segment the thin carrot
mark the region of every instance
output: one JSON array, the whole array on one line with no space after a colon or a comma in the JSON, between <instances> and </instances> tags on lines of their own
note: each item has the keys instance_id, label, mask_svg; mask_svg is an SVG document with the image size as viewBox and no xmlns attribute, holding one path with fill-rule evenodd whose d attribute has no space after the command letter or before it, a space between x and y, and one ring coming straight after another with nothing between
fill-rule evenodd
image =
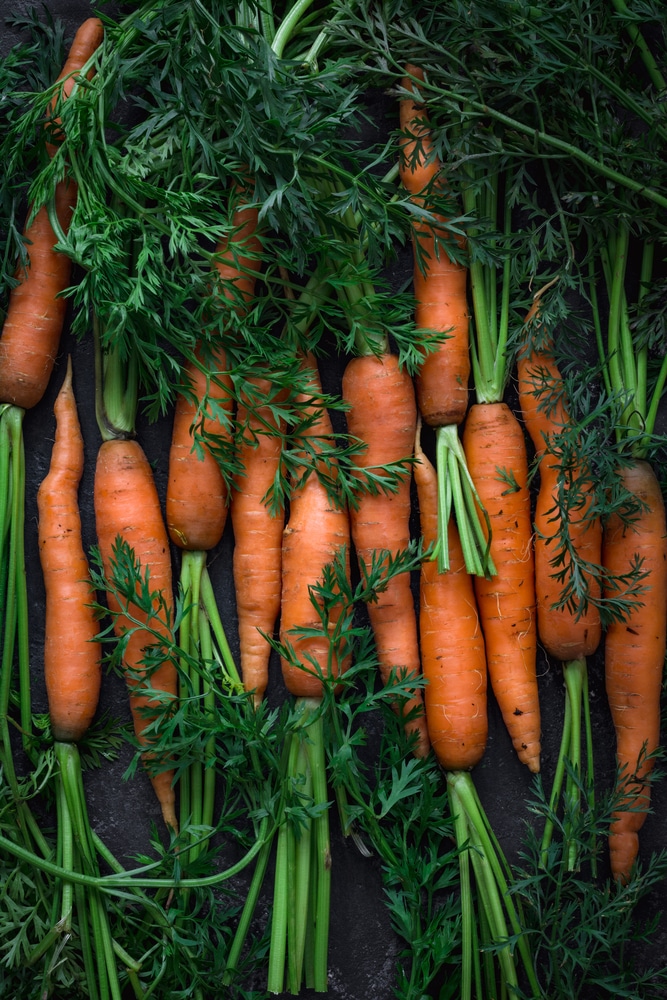
<instances>
[{"instance_id":1,"label":"thin carrot","mask_svg":"<svg viewBox=\"0 0 667 1000\"><path fill-rule=\"evenodd\" d=\"M64 100L70 96L79 79L79 73L102 43L104 36L104 31L101 19L92 17L85 20L78 29L72 42L64 65L54 84L54 95L49 104L49 113L55 111L59 100ZM59 117L55 117L50 123L52 130L51 138L55 141L47 143L47 149L50 156L54 156L57 151L59 142L64 138L61 128L61 121ZM92 74L92 70L88 75L89 80Z\"/></svg>"},{"instance_id":2,"label":"thin carrot","mask_svg":"<svg viewBox=\"0 0 667 1000\"><path fill-rule=\"evenodd\" d=\"M53 739L67 742L78 741L89 728L97 708L101 683L101 646L94 641L99 630L93 606L94 596L81 535L81 521L78 504L78 489L83 470L84 456L83 443L72 385L72 368L70 359L66 376L54 407L57 425L49 472L40 485L37 495L39 518L39 552L45 582L46 606L44 668Z\"/></svg>"},{"instance_id":3,"label":"thin carrot","mask_svg":"<svg viewBox=\"0 0 667 1000\"><path fill-rule=\"evenodd\" d=\"M283 677L288 690L298 698L321 698L323 691L322 677L337 677L347 667L347 660L341 662L324 635L299 635L299 630L312 629L321 632L322 623L311 599L311 588L321 581L323 569L344 549L348 576L350 535L348 514L345 506L337 505L313 468L303 483L297 484L290 494L290 510L288 522L283 531L280 642L292 648L296 662L282 657ZM315 359L311 356L303 363L311 376L312 391L311 421L304 434L315 441L333 438L333 429L326 408L316 403L321 390ZM329 625L330 630L334 629L342 609L334 609ZM297 402L307 404L308 395L299 395Z\"/></svg>"},{"instance_id":4,"label":"thin carrot","mask_svg":"<svg viewBox=\"0 0 667 1000\"><path fill-rule=\"evenodd\" d=\"M420 637L423 674L427 682L424 695L429 737L442 768L455 771L472 769L481 759L485 749L488 732L487 707L487 671L484 636L480 624L472 579L465 567L455 525L449 522L451 568L445 573L439 572L433 559L425 559L422 564L420 586ZM416 440L414 474L417 486L422 537L426 546L436 544L438 532L436 471Z\"/></svg>"},{"instance_id":5,"label":"thin carrot","mask_svg":"<svg viewBox=\"0 0 667 1000\"><path fill-rule=\"evenodd\" d=\"M667 636L667 531L664 502L659 484L652 468L647 462L637 460L619 470L622 484L643 507L628 525L619 515L612 516L604 528L603 563L607 572L618 579L628 578L637 559L641 559L641 570L645 577L645 587L639 601L622 621L612 621L607 628L605 644L605 680L608 699L616 734L616 754L622 783L627 782L626 805L615 813L610 829L609 844L611 869L616 878L626 881L638 851L638 832L646 818L650 802L650 786L647 780L654 763L654 754L660 743L660 701ZM619 597L618 590L612 590L611 595Z\"/></svg>"},{"instance_id":6,"label":"thin carrot","mask_svg":"<svg viewBox=\"0 0 667 1000\"><path fill-rule=\"evenodd\" d=\"M155 632L172 642L171 619L173 611L172 571L169 543L151 467L139 443L135 440L116 438L104 441L99 449L95 473L94 500L97 536L106 577L111 580L113 547L119 536L129 546L150 582L151 591L161 594L164 607L162 611L155 605L149 629L134 626L128 617L128 613L147 624L146 616L136 607L122 607L112 592L108 594L109 605L114 617L114 630L120 637L129 631L123 657L123 664L129 689L135 735L148 748L145 759L150 762L150 739L142 735L155 716L156 702L151 696L141 693L141 686L148 681L152 688L175 700L177 693L177 673L173 662L167 659L150 673L144 661L146 647L156 645ZM177 830L172 770L164 770L150 777L160 804L165 822L170 827Z\"/></svg>"},{"instance_id":7,"label":"thin carrot","mask_svg":"<svg viewBox=\"0 0 667 1000\"><path fill-rule=\"evenodd\" d=\"M24 409L32 408L41 400L52 371L60 340L68 301L60 295L69 285L71 266L69 258L53 249L58 240L50 222L47 206L41 206L24 235L27 245L27 267L17 273L17 283L10 293L9 303L0 341L0 401L11 403ZM93 17L82 25L75 36L65 65L58 79L69 78L60 88L64 97L70 93L76 81L76 72L82 68L103 40L102 22ZM61 230L68 231L77 196L76 183L67 178L56 185L53 205ZM51 156L55 154L57 146L47 142L47 148Z\"/></svg>"},{"instance_id":8,"label":"thin carrot","mask_svg":"<svg viewBox=\"0 0 667 1000\"><path fill-rule=\"evenodd\" d=\"M348 363L343 376L342 395L348 405L347 424L349 433L367 446L352 459L356 465L363 468L380 470L389 464L398 463L412 457L417 418L412 381L392 353L359 355ZM421 674L416 615L409 572L390 577L386 585L367 606L377 650L381 677L384 684L389 683L393 670L399 680ZM385 550L392 556L408 548L410 541L410 470L399 479L395 492L359 493L356 504L349 509L352 538L360 562L370 568L377 553ZM415 738L415 754L426 757L430 748L422 697L418 692L403 705L403 714L412 716L406 721L406 732Z\"/></svg>"},{"instance_id":9,"label":"thin carrot","mask_svg":"<svg viewBox=\"0 0 667 1000\"><path fill-rule=\"evenodd\" d=\"M256 406L257 397L268 399L271 393L270 383L267 379L250 378L244 395L256 397L250 407L241 402L236 415L237 439L237 456L243 471L236 476L231 497L231 515L234 533L233 573L235 586L241 670L245 690L252 693L256 705L261 701L268 683L268 671L271 647L266 637L273 634L280 610L281 596L282 541L284 526L284 510L272 510L268 495L278 475L282 451L282 439L271 407L267 404Z\"/></svg>"}]
</instances>

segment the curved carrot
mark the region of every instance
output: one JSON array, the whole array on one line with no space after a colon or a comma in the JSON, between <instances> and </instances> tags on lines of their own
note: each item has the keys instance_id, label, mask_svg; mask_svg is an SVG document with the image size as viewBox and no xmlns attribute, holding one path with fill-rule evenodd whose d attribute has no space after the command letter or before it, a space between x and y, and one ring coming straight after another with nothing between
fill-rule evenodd
<instances>
[{"instance_id":1,"label":"curved carrot","mask_svg":"<svg viewBox=\"0 0 667 1000\"><path fill-rule=\"evenodd\" d=\"M254 693L255 705L262 700L268 681L268 670L271 648L265 636L273 634L280 610L281 593L282 540L284 525L284 512L271 510L267 496L278 475L282 451L282 440L271 409L266 405L248 408L242 401L237 410L237 456L244 471L235 477L230 507L234 534L233 571L235 587L242 680L246 691ZM267 396L270 391L270 381L254 378L248 381L253 387L253 395Z\"/></svg>"},{"instance_id":2,"label":"curved carrot","mask_svg":"<svg viewBox=\"0 0 667 1000\"><path fill-rule=\"evenodd\" d=\"M414 291L416 301L415 321L418 328L447 334L447 338L425 357L416 379L417 396L420 413L427 424L438 427L461 423L467 410L470 363L468 330L467 269L449 258L443 244L444 236L436 231L437 224L445 220L436 215L432 224L418 218L413 222L413 241L415 246ZM431 191L437 185L442 166L433 151L426 109L416 100L406 98L400 101L400 123L402 133L400 163L400 178L416 206L428 210ZM419 67L408 65L405 70L410 74L401 81L404 89L414 91L413 78L424 80L424 73Z\"/></svg>"},{"instance_id":3,"label":"curved carrot","mask_svg":"<svg viewBox=\"0 0 667 1000\"><path fill-rule=\"evenodd\" d=\"M215 547L221 539L227 519L228 489L217 459L203 440L200 449L196 449L194 435L198 420L202 420L202 433L231 441L230 425L221 418L200 415L200 405L204 399L211 400L231 417L233 406L231 378L227 372L224 352L219 350L216 354L216 376L213 380L194 361L185 366L184 379L191 385L192 397L181 392L176 402L169 458L169 470L166 503L166 517L169 534L173 542L181 548L193 551L206 551Z\"/></svg>"},{"instance_id":4,"label":"curved carrot","mask_svg":"<svg viewBox=\"0 0 667 1000\"><path fill-rule=\"evenodd\" d=\"M49 220L47 207L43 205L24 234L27 244L27 268L16 275L18 283L11 291L7 313L0 340L0 401L11 403L24 409L32 408L41 400L52 372L61 336L68 301L61 294L70 282L71 261L63 254L54 250L57 238ZM97 18L91 18L82 25L75 36L67 60L58 80L68 77L61 89L64 96L69 94L75 82L75 74L88 60L103 39L102 24ZM73 181L66 179L55 185L54 207L61 229L67 233L77 197L77 187ZM47 142L47 149L52 157L57 147Z\"/></svg>"},{"instance_id":5,"label":"curved carrot","mask_svg":"<svg viewBox=\"0 0 667 1000\"><path fill-rule=\"evenodd\" d=\"M471 407L464 427L463 442L469 469L482 504L487 511L491 525L491 556L497 572L489 578L475 576L474 585L485 640L488 669L495 696L519 759L535 774L540 768L540 711L536 671L537 632L536 625L533 545L527 460L523 430L506 403L478 403Z\"/></svg>"},{"instance_id":6,"label":"curved carrot","mask_svg":"<svg viewBox=\"0 0 667 1000\"><path fill-rule=\"evenodd\" d=\"M417 419L413 385L409 375L400 369L397 358L391 354L371 355L356 356L347 365L343 376L342 395L348 405L347 422L349 433L367 446L352 459L359 468L377 468L412 457ZM399 678L420 675L420 662L416 615L409 572L393 576L367 607L376 645L382 682L387 685L393 670ZM410 545L410 476L409 472L401 479L396 492L359 493L356 506L349 508L352 538L360 563L370 567L376 553L385 549L394 556ZM412 713L414 717L406 722L406 733L415 735L415 754L426 757L430 747L421 694L417 692L403 707L403 714Z\"/></svg>"},{"instance_id":7,"label":"curved carrot","mask_svg":"<svg viewBox=\"0 0 667 1000\"><path fill-rule=\"evenodd\" d=\"M123 664L129 689L135 733L140 742L150 748L150 739L143 735L152 718L151 710L157 706L151 696L140 693L142 684L148 680L151 687L175 699L177 692L177 672L172 660L166 660L150 673L143 661L146 647L156 643L154 629L167 640L172 640L171 617L173 609L172 569L168 538L150 465L138 441L118 439L104 441L99 450L95 472L94 499L97 536L105 573L109 580L112 576L111 563L114 544L119 536L128 545L149 581L151 591L161 593L169 621L156 612L150 622L151 630L135 627L127 616L127 611L140 620L145 617L138 607L121 608L114 594L108 593L109 606L114 616L114 630L119 637L130 631L124 651ZM150 776L167 826L177 829L172 770L166 770ZM150 749L144 757L150 762Z\"/></svg>"},{"instance_id":8,"label":"curved carrot","mask_svg":"<svg viewBox=\"0 0 667 1000\"><path fill-rule=\"evenodd\" d=\"M292 647L297 664L282 657L282 673L287 688L296 697L321 698L323 690L321 677L338 677L347 668L347 660L341 661L325 635L302 636L298 634L300 629L313 629L321 633L322 623L311 599L311 588L321 582L324 567L333 561L344 548L346 559L346 570L349 578L349 555L350 531L347 509L336 504L329 496L316 471L312 470L303 484L296 487L290 495L289 519L283 533L282 554L282 579L280 640L283 645ZM329 416L325 408L312 403L313 410L320 411L305 433L314 439L331 437L333 432ZM321 389L315 360L310 356L305 365L312 375L313 395L321 394ZM343 609L338 606L333 608L328 627L333 631ZM306 402L308 397L300 395L299 402Z\"/></svg>"},{"instance_id":9,"label":"curved carrot","mask_svg":"<svg viewBox=\"0 0 667 1000\"><path fill-rule=\"evenodd\" d=\"M429 738L440 763L447 771L470 770L481 760L485 749L488 731L486 692L487 688L487 671L484 638L480 625L472 579L466 570L455 526L451 521L448 527L451 550L450 571L440 573L435 562L427 557L422 564L420 587L420 629L422 669L427 682L424 695ZM437 500L437 482L435 470L416 440L414 474L418 492L422 536L425 545L435 544L438 533Z\"/></svg>"},{"instance_id":10,"label":"curved carrot","mask_svg":"<svg viewBox=\"0 0 667 1000\"><path fill-rule=\"evenodd\" d=\"M79 27L71 44L65 64L54 84L62 83L57 89L49 105L50 113L54 110L59 99L65 99L70 96L77 81L77 74L88 61L103 41L104 31L101 19L92 17L85 20ZM59 127L61 123L57 116L52 122L53 130L52 137L56 143L47 143L47 149L50 156L55 155L58 147L57 143L64 138Z\"/></svg>"},{"instance_id":11,"label":"curved carrot","mask_svg":"<svg viewBox=\"0 0 667 1000\"><path fill-rule=\"evenodd\" d=\"M45 678L52 732L55 740L65 742L79 741L89 727L97 709L101 683L101 645L95 641L98 628L92 604L94 597L87 559L83 548L78 500L78 489L84 466L84 448L72 385L72 368L69 360L66 377L55 402L56 432L49 470L37 493L39 551L45 585L46 609L44 659Z\"/></svg>"},{"instance_id":12,"label":"curved carrot","mask_svg":"<svg viewBox=\"0 0 667 1000\"><path fill-rule=\"evenodd\" d=\"M660 743L660 699L666 645L667 569L667 531L664 502L659 484L651 466L646 461L636 460L618 470L622 483L643 507L629 525L618 515L612 516L605 528L603 546L603 565L612 578L628 577L638 556L641 560L641 570L645 575L642 594L623 621L612 621L607 629L605 643L605 676L608 699L616 733L618 765L629 784L626 808L614 813L609 836L610 861L613 877L626 882L638 852L638 832L645 820L650 801L650 786L646 780L653 766L651 756ZM614 590L613 597L623 596L622 591Z\"/></svg>"}]
</instances>

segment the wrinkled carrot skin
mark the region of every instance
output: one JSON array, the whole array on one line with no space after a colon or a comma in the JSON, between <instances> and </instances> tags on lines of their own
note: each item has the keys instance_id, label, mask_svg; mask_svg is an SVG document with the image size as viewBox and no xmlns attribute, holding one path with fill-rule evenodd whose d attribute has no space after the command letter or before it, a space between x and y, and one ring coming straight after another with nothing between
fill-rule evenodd
<instances>
[{"instance_id":1,"label":"wrinkled carrot skin","mask_svg":"<svg viewBox=\"0 0 667 1000\"><path fill-rule=\"evenodd\" d=\"M474 583L480 617L484 634L489 675L496 699L519 759L534 773L539 772L541 728L536 666L537 640L533 546L527 457L523 430L506 403L473 404L468 414L463 433L463 442L468 468L491 525L491 557L498 573L491 578L475 577ZM512 486L502 475L512 478Z\"/></svg>"},{"instance_id":2,"label":"wrinkled carrot skin","mask_svg":"<svg viewBox=\"0 0 667 1000\"><path fill-rule=\"evenodd\" d=\"M450 553L450 570L444 573L439 573L436 561L426 558L422 564L420 584L420 635L423 674L427 682L424 692L426 715L431 744L441 766L447 770L469 770L479 763L484 753L488 732L487 707L487 671L484 639L479 619L472 580L465 568L462 550L455 525L451 520L448 526ZM434 545L438 536L437 505L437 482L435 470L424 454L418 450L414 473L418 494L422 536L425 546Z\"/></svg>"},{"instance_id":3,"label":"wrinkled carrot skin","mask_svg":"<svg viewBox=\"0 0 667 1000\"><path fill-rule=\"evenodd\" d=\"M281 657L282 674L287 689L296 697L320 698L323 694L323 684L319 674L326 678L338 678L348 666L348 656L341 660L325 635L306 637L298 635L298 630L305 628L322 629L322 623L311 600L310 588L321 582L323 568L337 557L344 546L346 573L349 580L350 527L347 509L332 502L316 473L312 470L303 485L294 488L290 496L290 515L283 533L280 638L282 644L292 646L299 665ZM327 437L333 434L329 413L323 408L306 433L315 438ZM321 391L315 360L309 357L307 366L312 375L313 395ZM330 635L334 630L343 610L339 603L332 611L328 624ZM309 397L299 397L303 403Z\"/></svg>"},{"instance_id":4,"label":"wrinkled carrot skin","mask_svg":"<svg viewBox=\"0 0 667 1000\"><path fill-rule=\"evenodd\" d=\"M268 405L254 412L240 402L236 419L238 434L237 456L245 472L235 477L230 506L234 537L233 570L235 586L242 680L246 691L253 692L256 706L260 703L267 686L271 648L264 635L273 635L280 610L281 596L282 540L285 522L283 510L272 512L267 496L278 475L282 451L282 440L275 419ZM252 384L266 396L271 391L268 380L251 379Z\"/></svg>"},{"instance_id":5,"label":"wrinkled carrot skin","mask_svg":"<svg viewBox=\"0 0 667 1000\"><path fill-rule=\"evenodd\" d=\"M347 364L343 377L342 390L343 399L350 407L346 414L349 433L367 446L353 460L358 467L379 469L386 464L412 458L417 420L416 406L412 381L409 375L400 369L395 355L355 357ZM409 572L391 578L387 585L367 607L376 645L382 682L387 685L393 670L399 679L407 675L418 676L421 672L416 614ZM358 506L350 508L351 534L359 562L370 567L375 553L386 549L394 556L410 545L410 490L411 474L409 468L395 492L380 492L376 496L362 491L358 496ZM415 738L415 754L426 757L430 748L421 694L417 693L403 705L403 713L417 713L406 724L406 733Z\"/></svg>"},{"instance_id":6,"label":"wrinkled carrot skin","mask_svg":"<svg viewBox=\"0 0 667 1000\"><path fill-rule=\"evenodd\" d=\"M628 800L629 809L614 814L609 837L610 861L613 877L623 882L627 882L638 853L638 832L645 820L650 802L650 786L645 782L654 762L644 759L643 752L651 754L658 748L660 737L660 700L666 644L667 569L667 532L664 501L655 473L648 463L639 460L619 470L623 486L647 506L629 526L616 516L610 518L604 533L603 564L609 575L618 576L629 573L636 555L642 560L641 570L648 574L641 584L647 589L640 597L642 604L630 612L624 621L611 623L606 631L605 648L605 677L607 694L616 734L618 766L635 785L639 797ZM619 596L618 591L610 591L610 595Z\"/></svg>"},{"instance_id":7,"label":"wrinkled carrot skin","mask_svg":"<svg viewBox=\"0 0 667 1000\"><path fill-rule=\"evenodd\" d=\"M0 400L29 410L42 399L52 372L60 340L68 301L60 296L70 283L71 262L65 255L54 251L57 240L45 206L40 208L24 235L27 245L27 268L16 273L17 284L11 291L0 343ZM82 24L75 36L66 62L56 82L80 69L101 43L103 35L101 21L92 17ZM63 232L68 232L77 196L77 185L67 178L55 186L54 209ZM71 93L76 77L72 76L60 87L64 97ZM58 146L47 142L48 155L54 156Z\"/></svg>"},{"instance_id":8,"label":"wrinkled carrot skin","mask_svg":"<svg viewBox=\"0 0 667 1000\"><path fill-rule=\"evenodd\" d=\"M591 600L585 613L577 617L576 609L553 607L560 597L562 585L553 575L564 568L551 564L556 555L558 538L561 528L558 500L569 484L561 468L557 445L557 435L569 422L569 415L563 393L563 380L554 358L551 346L547 341L542 349L521 353L517 360L519 400L524 421L533 442L539 462L540 482L534 517L535 537L535 575L539 640L550 656L565 661L584 658L593 654L601 641L601 622L597 604L602 594L599 579L590 573L586 574ZM577 488L580 493L580 502L569 508L568 529L572 543L582 560L596 566L601 564L602 528L599 519L590 516L593 488L580 484Z\"/></svg>"},{"instance_id":9,"label":"wrinkled carrot skin","mask_svg":"<svg viewBox=\"0 0 667 1000\"><path fill-rule=\"evenodd\" d=\"M419 410L425 422L435 427L462 423L467 410L470 369L469 336L469 313L467 297L467 268L450 260L442 243L435 238L433 227L422 221L413 221L413 243L419 245L420 253L415 249L414 277L415 321L417 328L447 334L447 338L434 351L427 354L415 380ZM442 167L433 152L427 114L423 105L409 99L400 101L400 125L402 134L399 169L402 183L417 206L423 209L429 209L429 187L437 186ZM409 64L405 70L420 81L424 79L423 70ZM406 90L414 90L414 83L407 75L401 83ZM445 221L436 215L436 223Z\"/></svg>"},{"instance_id":10,"label":"wrinkled carrot skin","mask_svg":"<svg viewBox=\"0 0 667 1000\"><path fill-rule=\"evenodd\" d=\"M95 596L90 579L88 562L83 548L78 497L78 490L84 466L84 448L73 390L71 364L55 403L56 431L49 469L37 492L39 553L45 585L46 605L44 659L45 678L52 733L55 741L76 742L83 737L93 720L98 705L101 683L101 646L95 640L98 630L93 604Z\"/></svg>"},{"instance_id":11,"label":"wrinkled carrot skin","mask_svg":"<svg viewBox=\"0 0 667 1000\"><path fill-rule=\"evenodd\" d=\"M114 439L104 442L99 449L95 473L94 502L98 542L106 577L111 578L112 548L119 534L133 551L141 566L142 575L150 574L150 590L161 593L170 621L164 621L164 614L157 615L150 620L150 629L155 630L167 640L172 640L173 592L171 560L168 537L150 465L138 441ZM142 661L145 648L156 644L157 638L148 629L136 628L124 613L114 618L114 631L118 637L133 629L125 648L123 663L130 695L130 702L135 733L140 742L150 747L150 739L142 735L152 719L151 710L157 706L152 698L136 691L144 681L175 700L177 693L177 672L173 663L168 659L149 675ZM150 776L167 826L177 829L172 770ZM109 609L116 615L121 609L114 595L108 593ZM141 621L142 613L134 606L129 611ZM146 760L150 762L150 753L146 753Z\"/></svg>"},{"instance_id":12,"label":"wrinkled carrot skin","mask_svg":"<svg viewBox=\"0 0 667 1000\"><path fill-rule=\"evenodd\" d=\"M227 371L224 352L219 351L213 364L216 370L214 379L193 362L185 366L183 379L191 385L193 397L180 393L176 401L169 458L169 467L166 503L166 517L170 538L180 548L192 551L207 551L215 547L222 537L227 519L228 503L228 490L218 462L203 440L196 449L194 435L201 422L201 433L220 439L231 440L231 421L233 410L232 383ZM228 422L216 416L201 416L200 405L205 398L213 402L228 415Z\"/></svg>"}]
</instances>

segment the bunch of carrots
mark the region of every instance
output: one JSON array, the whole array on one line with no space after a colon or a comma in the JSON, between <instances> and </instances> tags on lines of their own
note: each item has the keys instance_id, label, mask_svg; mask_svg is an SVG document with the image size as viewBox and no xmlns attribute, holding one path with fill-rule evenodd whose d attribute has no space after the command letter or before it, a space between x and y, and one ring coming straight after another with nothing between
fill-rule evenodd
<instances>
[{"instance_id":1,"label":"bunch of carrots","mask_svg":"<svg viewBox=\"0 0 667 1000\"><path fill-rule=\"evenodd\" d=\"M569 811L576 810L593 750L581 759L581 727L590 732L587 662L602 644L619 774L609 830L609 870L619 889L633 879L659 744L662 673L667 641L667 530L661 485L647 460L667 373L664 361L651 396L647 389L648 350L633 339L625 266L630 236L626 225L592 244L610 309L605 339L593 284L601 379L616 408L616 486L623 501L604 522L599 516L594 470L579 446L583 433L559 365L558 334L543 317L544 287L511 338L513 285L510 264L512 171L477 148L451 177L428 114L429 73L409 62L398 82L396 200L402 205L414 252L412 350L420 359L414 381L386 320L359 214L348 204L312 273L291 274L270 255L279 243L261 196L264 179L243 162L228 190L206 183L206 195L226 205L224 233L206 259L210 290L202 332L180 346L168 461L154 469L138 435L144 359L113 336L104 302L91 319L95 360L95 407L99 436L93 491L98 570L90 572L77 497L86 458L74 391L80 382L75 351L55 400L56 429L48 474L39 489L39 549L46 599L43 666L51 734L57 837L53 851L22 792L14 763L14 727L32 764L39 758L30 691L23 418L41 402L56 364L73 274L68 230L90 206L77 203L76 150L62 126L62 105L94 83L105 41L102 21L93 17L81 26L51 96L43 142L45 158L63 166L50 204L27 210L26 267L17 272L0 341L0 549L2 644L0 761L15 798L20 839L2 846L36 865L36 891L46 898L46 875L57 878L58 895L48 902L49 928L31 950L28 964L42 963L46 996L61 948L73 933L79 939L88 996L120 1000L126 981L139 1000L156 988L141 981L141 963L115 939L114 919L129 899L157 921L164 949L177 942L190 891L230 876L205 870L205 854L229 805L217 793L229 761L220 758L216 700L223 690L242 732L267 741L282 698L285 743L248 823L257 837L237 869L256 859L256 871L219 977L221 995L236 979L274 845L275 880L268 950L267 992L327 991L332 858L327 758L347 698L354 698L355 615L367 617L383 694L402 723L405 757L435 762L447 790L460 878L460 997L543 995L518 887L472 777L488 752L488 693L493 693L517 759L540 782L542 753L538 647L562 666L566 695L562 738L540 847L547 865L564 781ZM125 873L93 830L87 809L80 752L98 715L104 642L127 681L136 756L157 794L173 876ZM233 23L239 39L261 34L275 60L302 30L311 44L312 24L303 0L277 23L248 10ZM339 399L322 385L326 358L319 319L347 349ZM234 598L220 603L209 568L227 552ZM255 337L252 326L264 307L287 319L276 340ZM341 174L318 162L317 190L333 204L341 197ZM145 265L142 246L130 240L121 268L130 275ZM238 738L234 752L259 773L259 745ZM652 273L653 243L643 249L639 309ZM520 421L504 397L516 361ZM568 867L578 869L581 847L563 828ZM343 781L335 787L343 831L349 832ZM328 30L307 48L313 74ZM365 607L354 607L354 579L362 578ZM201 712L201 738L188 728ZM150 219L151 200L134 208ZM270 668L279 659L283 686ZM485 237L496 255L479 252Z\"/></svg>"}]
</instances>

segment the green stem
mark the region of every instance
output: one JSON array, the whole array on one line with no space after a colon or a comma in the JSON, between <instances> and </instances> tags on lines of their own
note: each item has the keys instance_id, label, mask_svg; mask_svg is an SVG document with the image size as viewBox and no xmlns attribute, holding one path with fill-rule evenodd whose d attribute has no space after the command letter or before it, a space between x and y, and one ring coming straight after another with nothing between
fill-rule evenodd
<instances>
[{"instance_id":1,"label":"green stem","mask_svg":"<svg viewBox=\"0 0 667 1000\"><path fill-rule=\"evenodd\" d=\"M282 58L285 48L296 29L300 20L311 5L314 0L297 0L289 11L283 18L273 40L271 47L278 58Z\"/></svg>"},{"instance_id":2,"label":"green stem","mask_svg":"<svg viewBox=\"0 0 667 1000\"><path fill-rule=\"evenodd\" d=\"M625 0L611 0L615 9L623 18L626 31L639 52L647 72L656 90L663 92L667 86L667 83L650 49L639 28L633 19L632 13Z\"/></svg>"}]
</instances>

